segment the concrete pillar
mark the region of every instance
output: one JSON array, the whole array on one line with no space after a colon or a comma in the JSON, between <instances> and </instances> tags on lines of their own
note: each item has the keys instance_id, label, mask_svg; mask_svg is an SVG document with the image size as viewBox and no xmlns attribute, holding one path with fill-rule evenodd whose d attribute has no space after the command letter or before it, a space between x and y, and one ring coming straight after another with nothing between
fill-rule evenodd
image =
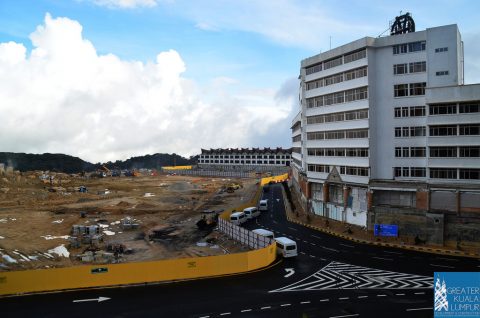
<instances>
[{"instance_id":1,"label":"concrete pillar","mask_svg":"<svg viewBox=\"0 0 480 318\"><path fill-rule=\"evenodd\" d=\"M367 211L371 211L373 206L373 194L374 196L373 190L368 190L367 193Z\"/></svg>"},{"instance_id":2,"label":"concrete pillar","mask_svg":"<svg viewBox=\"0 0 480 318\"><path fill-rule=\"evenodd\" d=\"M326 181L323 185L322 189L323 193L323 202L325 203L329 202L329 185Z\"/></svg>"},{"instance_id":3,"label":"concrete pillar","mask_svg":"<svg viewBox=\"0 0 480 318\"><path fill-rule=\"evenodd\" d=\"M460 191L456 191L456 211L457 215L459 215L460 217L461 211L461 193Z\"/></svg>"}]
</instances>

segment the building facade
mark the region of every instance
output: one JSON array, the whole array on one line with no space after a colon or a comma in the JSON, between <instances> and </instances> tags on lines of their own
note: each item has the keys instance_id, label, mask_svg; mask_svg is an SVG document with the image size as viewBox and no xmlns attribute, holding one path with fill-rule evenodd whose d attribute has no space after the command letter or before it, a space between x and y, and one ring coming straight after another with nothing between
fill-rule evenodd
<instances>
[{"instance_id":1,"label":"building facade","mask_svg":"<svg viewBox=\"0 0 480 318\"><path fill-rule=\"evenodd\" d=\"M238 170L267 171L275 171L279 170L284 171L290 166L291 160L291 149L275 148L274 149L266 148L261 149L259 148L229 148L225 149L202 149L198 161L198 167L206 169Z\"/></svg>"},{"instance_id":2,"label":"building facade","mask_svg":"<svg viewBox=\"0 0 480 318\"><path fill-rule=\"evenodd\" d=\"M303 60L300 72L300 95L301 109L292 122L292 172L295 186L301 195L302 201L310 212L340 221L372 228L374 224L398 224L404 234L421 236L432 242L442 244L444 240L459 239L451 237L463 218L473 219L480 216L480 85L464 85L463 43L457 25L447 25L419 31L376 38L366 37ZM465 228L465 238L480 234L476 228ZM428 224L422 230L419 224Z\"/></svg>"}]
</instances>

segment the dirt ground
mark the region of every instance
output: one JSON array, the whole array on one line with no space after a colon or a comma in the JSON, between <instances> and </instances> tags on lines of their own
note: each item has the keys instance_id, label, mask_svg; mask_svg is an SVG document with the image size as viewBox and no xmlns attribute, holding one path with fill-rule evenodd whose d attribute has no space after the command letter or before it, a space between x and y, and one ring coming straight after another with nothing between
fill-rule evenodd
<instances>
[{"instance_id":1,"label":"dirt ground","mask_svg":"<svg viewBox=\"0 0 480 318\"><path fill-rule=\"evenodd\" d=\"M199 230L196 224L207 210L219 212L227 208L249 201L254 196L257 179L229 179L163 175L153 176L90 178L53 173L54 179L42 180L40 172L18 173L0 177L0 270L61 267L83 264L128 262L213 255L242 251L244 248L213 230ZM72 243L73 225L98 225L101 240L92 244L84 242L78 246ZM221 191L222 187L235 182L243 186L232 193ZM125 229L120 222L128 216L138 226L133 229ZM83 194L77 190L84 185L89 191ZM212 213L206 215L207 220L212 217Z\"/></svg>"}]
</instances>

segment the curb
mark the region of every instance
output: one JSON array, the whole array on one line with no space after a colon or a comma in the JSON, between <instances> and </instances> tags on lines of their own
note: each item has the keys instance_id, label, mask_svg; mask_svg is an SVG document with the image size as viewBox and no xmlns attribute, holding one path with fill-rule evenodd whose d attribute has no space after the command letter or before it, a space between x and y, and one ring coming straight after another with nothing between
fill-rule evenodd
<instances>
[{"instance_id":1,"label":"curb","mask_svg":"<svg viewBox=\"0 0 480 318\"><path fill-rule=\"evenodd\" d=\"M445 250L441 249L423 247L419 247L411 245L401 245L392 243L376 242L353 238L339 233L324 229L311 225L292 219L287 215L287 221L298 224L315 230L321 232L334 236L342 238L356 243L372 245L402 249L407 250L412 250L425 253L456 256L461 256L480 259L480 254L476 253L470 253L458 251Z\"/></svg>"}]
</instances>

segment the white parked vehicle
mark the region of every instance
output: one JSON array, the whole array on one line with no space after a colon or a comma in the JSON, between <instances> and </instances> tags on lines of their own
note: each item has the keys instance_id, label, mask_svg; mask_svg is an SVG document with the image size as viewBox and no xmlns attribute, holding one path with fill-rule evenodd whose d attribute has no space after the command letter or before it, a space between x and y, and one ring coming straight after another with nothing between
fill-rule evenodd
<instances>
[{"instance_id":1,"label":"white parked vehicle","mask_svg":"<svg viewBox=\"0 0 480 318\"><path fill-rule=\"evenodd\" d=\"M245 222L247 221L247 217L246 217L245 213L241 212L235 212L230 215L230 219L231 223L232 223L236 225L240 225Z\"/></svg>"},{"instance_id":2,"label":"white parked vehicle","mask_svg":"<svg viewBox=\"0 0 480 318\"><path fill-rule=\"evenodd\" d=\"M274 233L271 231L270 231L263 229L259 228L252 231L252 232L265 237L272 239L274 239Z\"/></svg>"},{"instance_id":3,"label":"white parked vehicle","mask_svg":"<svg viewBox=\"0 0 480 318\"><path fill-rule=\"evenodd\" d=\"M281 254L284 258L290 257L294 257L298 255L296 242L286 237L277 237L279 238L275 238L277 254Z\"/></svg>"},{"instance_id":4,"label":"white parked vehicle","mask_svg":"<svg viewBox=\"0 0 480 318\"><path fill-rule=\"evenodd\" d=\"M255 207L249 207L243 210L243 211L248 219L251 219L256 217L260 215L260 211Z\"/></svg>"},{"instance_id":5,"label":"white parked vehicle","mask_svg":"<svg viewBox=\"0 0 480 318\"><path fill-rule=\"evenodd\" d=\"M259 210L262 211L268 211L268 200L266 199L262 200L260 200L259 203Z\"/></svg>"}]
</instances>

